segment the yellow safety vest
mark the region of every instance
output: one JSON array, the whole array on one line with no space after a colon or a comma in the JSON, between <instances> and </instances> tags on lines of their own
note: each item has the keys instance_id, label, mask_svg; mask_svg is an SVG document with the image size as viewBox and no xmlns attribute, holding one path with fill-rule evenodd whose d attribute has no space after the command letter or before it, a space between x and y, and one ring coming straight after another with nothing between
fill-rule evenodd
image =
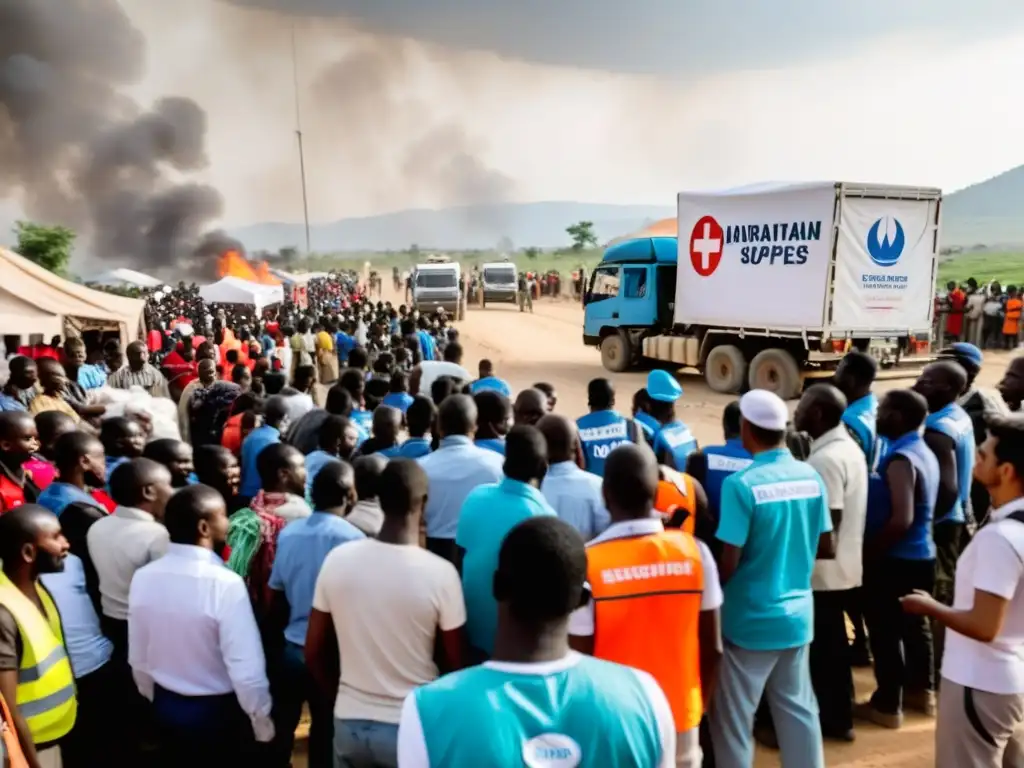
<instances>
[{"instance_id":1,"label":"yellow safety vest","mask_svg":"<svg viewBox=\"0 0 1024 768\"><path fill-rule=\"evenodd\" d=\"M76 721L77 705L73 673L64 645L62 629L58 610L46 590L37 585L36 590L45 609L46 616L0 571L0 603L11 613L18 625L22 642L22 656L18 672L17 705L28 725L34 744L44 744L56 741L71 731Z\"/></svg>"}]
</instances>

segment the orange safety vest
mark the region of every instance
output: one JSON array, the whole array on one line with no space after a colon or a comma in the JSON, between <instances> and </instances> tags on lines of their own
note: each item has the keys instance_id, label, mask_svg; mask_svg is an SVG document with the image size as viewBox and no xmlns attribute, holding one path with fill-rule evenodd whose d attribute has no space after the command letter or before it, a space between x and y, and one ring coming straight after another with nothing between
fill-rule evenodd
<instances>
[{"instance_id":1,"label":"orange safety vest","mask_svg":"<svg viewBox=\"0 0 1024 768\"><path fill-rule=\"evenodd\" d=\"M693 535L695 531L696 505L696 497L693 478L685 473L678 472L668 469L665 474L671 479L659 481L654 504L655 509L662 518L666 526L680 508L688 513L683 522L682 530L689 534Z\"/></svg>"},{"instance_id":2,"label":"orange safety vest","mask_svg":"<svg viewBox=\"0 0 1024 768\"><path fill-rule=\"evenodd\" d=\"M703 564L695 537L678 530L668 530L644 536L599 541L587 546L588 579L594 604L594 655L599 658L635 667L652 675L664 691L672 711L677 732L686 732L698 726L703 715L698 628L704 582Z\"/></svg>"},{"instance_id":3,"label":"orange safety vest","mask_svg":"<svg viewBox=\"0 0 1024 768\"><path fill-rule=\"evenodd\" d=\"M1004 335L1016 335L1019 330L1019 323L1024 305L1024 301L1018 298L1012 298L1007 301L1005 309L1005 317L1002 331Z\"/></svg>"}]
</instances>

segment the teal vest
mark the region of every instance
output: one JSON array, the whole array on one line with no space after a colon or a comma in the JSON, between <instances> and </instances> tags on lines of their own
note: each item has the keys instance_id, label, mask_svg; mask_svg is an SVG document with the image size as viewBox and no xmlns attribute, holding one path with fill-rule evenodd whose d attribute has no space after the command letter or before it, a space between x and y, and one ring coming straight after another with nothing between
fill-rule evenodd
<instances>
[{"instance_id":1,"label":"teal vest","mask_svg":"<svg viewBox=\"0 0 1024 768\"><path fill-rule=\"evenodd\" d=\"M571 668L545 675L521 674L479 666L448 675L414 692L431 768L601 768L656 768L663 755L655 712L634 669L583 655Z\"/></svg>"}]
</instances>

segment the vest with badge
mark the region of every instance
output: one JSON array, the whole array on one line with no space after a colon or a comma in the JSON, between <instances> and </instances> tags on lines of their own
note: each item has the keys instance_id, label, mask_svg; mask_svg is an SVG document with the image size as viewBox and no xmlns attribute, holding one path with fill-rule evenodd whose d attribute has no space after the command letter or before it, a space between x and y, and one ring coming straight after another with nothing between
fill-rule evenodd
<instances>
[{"instance_id":1,"label":"vest with badge","mask_svg":"<svg viewBox=\"0 0 1024 768\"><path fill-rule=\"evenodd\" d=\"M603 410L590 413L576 420L585 458L585 470L599 476L603 476L605 462L610 452L620 445L633 442L637 427L623 416L612 410Z\"/></svg>"},{"instance_id":2,"label":"vest with badge","mask_svg":"<svg viewBox=\"0 0 1024 768\"><path fill-rule=\"evenodd\" d=\"M948 436L954 444L958 485L958 498L952 509L942 518L934 521L936 525L951 522L962 523L971 518L970 491L976 452L973 423L961 406L956 403L952 403L928 416L925 422L926 430L932 430Z\"/></svg>"},{"instance_id":3,"label":"vest with badge","mask_svg":"<svg viewBox=\"0 0 1024 768\"><path fill-rule=\"evenodd\" d=\"M28 726L34 743L40 745L56 741L71 731L76 721L77 704L73 674L65 648L59 613L53 601L45 589L37 585L36 589L46 616L0 571L0 602L11 614L18 625L22 646L22 656L18 670L17 705Z\"/></svg>"},{"instance_id":4,"label":"vest with badge","mask_svg":"<svg viewBox=\"0 0 1024 768\"><path fill-rule=\"evenodd\" d=\"M481 665L450 674L416 690L414 694L431 768L575 768L579 766L658 766L663 758L657 719L643 686L634 670L584 655L569 668L545 674L516 673Z\"/></svg>"},{"instance_id":5,"label":"vest with badge","mask_svg":"<svg viewBox=\"0 0 1024 768\"><path fill-rule=\"evenodd\" d=\"M742 445L741 440L735 438L727 440L724 445L707 447L702 449L706 462L706 469L704 481L704 488L707 495L710 515L717 521L720 515L721 489L725 479L734 473L748 467L752 462L752 456Z\"/></svg>"},{"instance_id":6,"label":"vest with badge","mask_svg":"<svg viewBox=\"0 0 1024 768\"><path fill-rule=\"evenodd\" d=\"M666 530L648 535L594 540L587 548L587 577L594 605L594 656L640 669L652 675L665 693L672 711L677 733L698 727L703 714L698 629L704 583L703 565L698 544L693 536L678 530Z\"/></svg>"},{"instance_id":7,"label":"vest with badge","mask_svg":"<svg viewBox=\"0 0 1024 768\"><path fill-rule=\"evenodd\" d=\"M689 455L697 450L698 446L696 438L687 426L679 421L674 421L662 426L655 438L653 447L656 456L660 459L666 454L671 456L675 468L681 471L686 468L686 461Z\"/></svg>"}]
</instances>

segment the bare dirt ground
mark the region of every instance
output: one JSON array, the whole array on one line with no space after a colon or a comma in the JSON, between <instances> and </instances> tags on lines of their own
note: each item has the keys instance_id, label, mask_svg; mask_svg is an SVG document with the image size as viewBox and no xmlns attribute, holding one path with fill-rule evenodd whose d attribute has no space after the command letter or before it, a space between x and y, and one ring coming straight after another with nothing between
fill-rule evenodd
<instances>
[{"instance_id":1,"label":"bare dirt ground","mask_svg":"<svg viewBox=\"0 0 1024 768\"><path fill-rule=\"evenodd\" d=\"M542 381L555 385L558 395L557 411L574 418L587 412L586 384L595 377L609 377L617 388L619 409L628 413L633 393L645 384L646 373L611 374L602 367L598 351L582 344L582 309L569 301L541 300L534 303L534 313L520 313L514 305L494 304L482 310L471 306L459 328L465 352L464 365L473 373L480 358L492 360L497 374L508 381L515 392ZM891 731L858 722L857 739L853 744L827 744L826 761L830 768L921 768L934 765L934 721L910 715L901 731ZM698 376L683 376L684 393L678 412L703 444L721 441L721 411L732 397L711 392ZM994 386L1002 375L1009 355L996 353L980 377L981 386ZM871 670L857 670L856 679L859 698L865 698L874 688ZM754 768L767 768L780 765L778 753L760 750ZM909 380L879 382L878 391L910 384ZM304 768L306 761L298 759L295 768Z\"/></svg>"}]
</instances>

